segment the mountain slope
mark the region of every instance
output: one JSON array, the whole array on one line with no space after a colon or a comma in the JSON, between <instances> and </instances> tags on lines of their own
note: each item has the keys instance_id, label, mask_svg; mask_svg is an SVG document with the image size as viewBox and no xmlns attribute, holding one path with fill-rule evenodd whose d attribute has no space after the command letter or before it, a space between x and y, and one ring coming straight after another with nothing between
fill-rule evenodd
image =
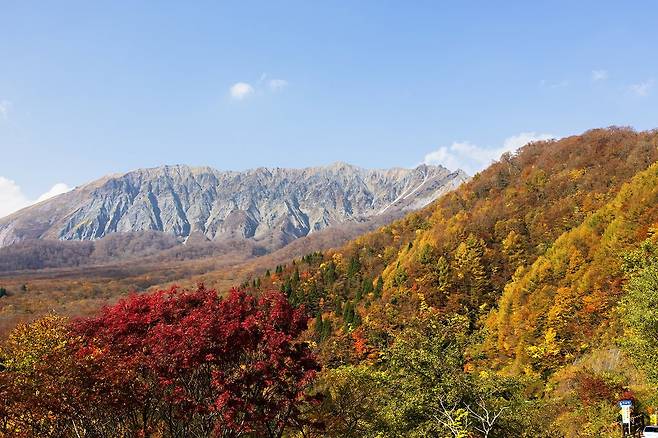
<instances>
[{"instance_id":1,"label":"mountain slope","mask_svg":"<svg viewBox=\"0 0 658 438\"><path fill-rule=\"evenodd\" d=\"M595 130L558 141L540 142L527 145L515 155L506 156L457 189L426 208L375 232L363 236L309 264L289 266L282 274L263 280L263 289L271 286L292 289L297 301L306 303L336 327L344 326L344 306L349 306L349 315L359 314L363 329L375 349L409 318L414 317L421 302L445 314L458 313L468 315L473 329L480 327L492 308L496 308L505 288L520 266L529 266L546 253L560 236L573 229L616 197L623 185L658 159L658 132L633 132L625 127ZM334 342L345 342L344 348L326 347L327 360L350 360L352 340L348 330L334 331Z\"/></svg>"},{"instance_id":2,"label":"mountain slope","mask_svg":"<svg viewBox=\"0 0 658 438\"><path fill-rule=\"evenodd\" d=\"M521 268L506 286L497 310L487 322L496 344L490 346L494 356L511 358L519 368L531 363L540 371L551 370L594 348L591 340L600 338L611 326L603 323L613 318L610 312L622 294L622 255L635 248L654 231L658 222L658 162L646 170L639 173L621 189L615 198L586 219L582 224L559 237L548 251L527 268Z\"/></svg>"},{"instance_id":3,"label":"mountain slope","mask_svg":"<svg viewBox=\"0 0 658 438\"><path fill-rule=\"evenodd\" d=\"M339 223L364 220L378 215L422 207L444 193L455 188L468 177L461 171L453 172L441 167L423 165L413 169L367 170L341 163L325 167L301 169L261 168L240 172L219 171L208 167L168 166L151 169L141 169L121 175L109 176L13 214L0 220L0 247L30 239L95 240L117 232L160 231L183 239L196 234L212 240L251 238L278 246L294 239Z\"/></svg>"},{"instance_id":4,"label":"mountain slope","mask_svg":"<svg viewBox=\"0 0 658 438\"><path fill-rule=\"evenodd\" d=\"M649 237L655 244L658 214L658 131L637 132L626 128L608 128L560 140L526 145L517 154L506 156L457 189L426 208L325 254L310 254L242 284L244 288L258 292L275 287L286 293L294 304L304 304L315 318L307 335L317 346L325 371L331 390L341 390L335 375L361 375L370 378L366 383L350 382L340 395L375 390L379 373L400 364L389 360L391 351L401 346L412 370L433 378L443 367L431 368L425 348L408 347L407 334L427 329L448 330L450 321L466 321L457 333L470 339L459 351L465 361L458 366L465 376L507 379L523 391L523 412L539 430L522 434L502 430L498 436L563 436L567 437L618 436L618 399L634 397L640 410L655 404L655 388L640 369L653 364L631 362L618 304L626 292L622 261ZM423 436L425 424L414 420L432 418L441 407L418 413L428 406L411 397L412 415L404 417L405 436ZM336 414L336 422L353 415L371 416L386 409L386 402L374 401L365 415L359 403ZM655 310L645 305L647 323L655 322ZM429 384L412 393L436 395ZM441 336L427 343L441 346ZM639 352L642 357L652 357L649 350ZM504 402L511 407L513 394ZM395 389L384 386L384 395ZM401 382L410 379L408 371ZM656 336L650 329L646 337Z\"/></svg>"}]
</instances>

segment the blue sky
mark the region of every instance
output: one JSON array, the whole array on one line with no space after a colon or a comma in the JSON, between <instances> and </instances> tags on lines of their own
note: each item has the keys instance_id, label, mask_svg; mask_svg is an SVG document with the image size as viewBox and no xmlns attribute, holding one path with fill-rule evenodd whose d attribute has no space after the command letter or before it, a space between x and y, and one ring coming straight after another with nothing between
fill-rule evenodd
<instances>
[{"instance_id":1,"label":"blue sky","mask_svg":"<svg viewBox=\"0 0 658 438\"><path fill-rule=\"evenodd\" d=\"M534 137L567 135L614 124L649 129L658 127L658 3L587 1L504 2L377 1L157 2L153 1L71 2L0 1L0 204L20 206L35 200L60 182L51 194L107 174L135 168L180 163L238 170L258 166L298 167L327 164L339 160L366 167L413 166L424 161L477 171L500 153Z\"/></svg>"}]
</instances>

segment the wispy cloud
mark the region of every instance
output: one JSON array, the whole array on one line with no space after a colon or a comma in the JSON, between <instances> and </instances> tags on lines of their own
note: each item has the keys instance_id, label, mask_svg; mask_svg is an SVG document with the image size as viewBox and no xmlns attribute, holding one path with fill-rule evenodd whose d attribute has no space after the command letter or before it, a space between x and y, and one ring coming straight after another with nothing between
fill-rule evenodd
<instances>
[{"instance_id":1,"label":"wispy cloud","mask_svg":"<svg viewBox=\"0 0 658 438\"><path fill-rule=\"evenodd\" d=\"M268 85L271 91L279 91L287 87L289 82L283 79L271 79L268 81Z\"/></svg>"},{"instance_id":2,"label":"wispy cloud","mask_svg":"<svg viewBox=\"0 0 658 438\"><path fill-rule=\"evenodd\" d=\"M8 100L0 100L0 119L4 119L8 118L12 105L12 102Z\"/></svg>"},{"instance_id":3,"label":"wispy cloud","mask_svg":"<svg viewBox=\"0 0 658 438\"><path fill-rule=\"evenodd\" d=\"M502 146L490 148L484 148L467 141L458 142L454 142L449 146L443 146L436 150L427 154L424 159L424 164L442 165L452 170L461 169L472 175L477 172L485 168L495 160L499 159L503 153L515 151L526 144L531 142L552 139L554 135L532 132L524 132L517 135L511 136L504 140Z\"/></svg>"},{"instance_id":4,"label":"wispy cloud","mask_svg":"<svg viewBox=\"0 0 658 438\"><path fill-rule=\"evenodd\" d=\"M608 72L605 70L593 70L591 74L591 77L593 81L603 81L607 79L608 79Z\"/></svg>"},{"instance_id":5,"label":"wispy cloud","mask_svg":"<svg viewBox=\"0 0 658 438\"><path fill-rule=\"evenodd\" d=\"M654 85L654 79L649 79L639 83L629 85L630 92L640 97L645 97L649 95Z\"/></svg>"},{"instance_id":6,"label":"wispy cloud","mask_svg":"<svg viewBox=\"0 0 658 438\"><path fill-rule=\"evenodd\" d=\"M229 91L232 98L236 100L242 100L254 94L255 90L253 86L248 83L244 82L237 82L231 86Z\"/></svg>"},{"instance_id":7,"label":"wispy cloud","mask_svg":"<svg viewBox=\"0 0 658 438\"><path fill-rule=\"evenodd\" d=\"M50 189L35 200L29 199L23 192L19 185L14 181L0 176L0 217L3 217L21 209L71 190L69 186L63 183L57 183Z\"/></svg>"}]
</instances>

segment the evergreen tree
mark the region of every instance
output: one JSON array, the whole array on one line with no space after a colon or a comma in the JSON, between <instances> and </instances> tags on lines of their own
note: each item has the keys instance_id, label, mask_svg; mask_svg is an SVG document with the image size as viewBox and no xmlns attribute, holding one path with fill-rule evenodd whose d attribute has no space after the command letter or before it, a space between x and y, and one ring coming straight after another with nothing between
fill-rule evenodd
<instances>
[{"instance_id":1,"label":"evergreen tree","mask_svg":"<svg viewBox=\"0 0 658 438\"><path fill-rule=\"evenodd\" d=\"M376 298L380 298L382 294L383 290L383 286L384 284L383 280L381 276L378 276L376 284L374 291L374 294Z\"/></svg>"},{"instance_id":2,"label":"evergreen tree","mask_svg":"<svg viewBox=\"0 0 658 438\"><path fill-rule=\"evenodd\" d=\"M319 305L321 300L326 299L326 293L323 287L314 281L310 284L309 289L309 293L305 304L307 305L309 311L313 312L322 310Z\"/></svg>"},{"instance_id":3,"label":"evergreen tree","mask_svg":"<svg viewBox=\"0 0 658 438\"><path fill-rule=\"evenodd\" d=\"M435 254L434 247L429 243L425 243L421 248L418 254L418 260L421 264L426 265L432 264L435 260Z\"/></svg>"},{"instance_id":4,"label":"evergreen tree","mask_svg":"<svg viewBox=\"0 0 658 438\"><path fill-rule=\"evenodd\" d=\"M450 266L448 262L444 256L440 256L433 270L436 280L436 286L439 291L443 293L447 292L450 286Z\"/></svg>"},{"instance_id":5,"label":"evergreen tree","mask_svg":"<svg viewBox=\"0 0 658 438\"><path fill-rule=\"evenodd\" d=\"M345 326L349 327L352 323L353 323L355 310L354 309L354 304L350 302L347 302L344 307L343 310L343 319Z\"/></svg>"},{"instance_id":6,"label":"evergreen tree","mask_svg":"<svg viewBox=\"0 0 658 438\"><path fill-rule=\"evenodd\" d=\"M336 266L333 260L328 263L328 264L324 273L324 280L326 284L332 284L337 280Z\"/></svg>"},{"instance_id":7,"label":"evergreen tree","mask_svg":"<svg viewBox=\"0 0 658 438\"><path fill-rule=\"evenodd\" d=\"M367 277L362 280L360 287L357 290L356 296L355 298L357 302L361 300L364 296L368 296L374 289L373 287L372 280Z\"/></svg>"},{"instance_id":8,"label":"evergreen tree","mask_svg":"<svg viewBox=\"0 0 658 438\"><path fill-rule=\"evenodd\" d=\"M316 337L319 341L323 341L322 335L324 327L324 323L321 312L318 312L318 313L315 319L314 329Z\"/></svg>"},{"instance_id":9,"label":"evergreen tree","mask_svg":"<svg viewBox=\"0 0 658 438\"><path fill-rule=\"evenodd\" d=\"M334 301L333 306L335 315L338 317L342 316L343 308L343 304L341 300L337 297Z\"/></svg>"},{"instance_id":10,"label":"evergreen tree","mask_svg":"<svg viewBox=\"0 0 658 438\"><path fill-rule=\"evenodd\" d=\"M352 323L352 327L356 328L357 327L361 325L362 323L361 317L359 313L355 308L354 310Z\"/></svg>"},{"instance_id":11,"label":"evergreen tree","mask_svg":"<svg viewBox=\"0 0 658 438\"><path fill-rule=\"evenodd\" d=\"M323 320L321 338L321 340L325 340L331 336L332 330L331 321L327 319Z\"/></svg>"},{"instance_id":12,"label":"evergreen tree","mask_svg":"<svg viewBox=\"0 0 658 438\"><path fill-rule=\"evenodd\" d=\"M282 292L290 299L293 292L293 287L290 280L288 278L282 286Z\"/></svg>"},{"instance_id":13,"label":"evergreen tree","mask_svg":"<svg viewBox=\"0 0 658 438\"><path fill-rule=\"evenodd\" d=\"M298 269L296 267L294 273L293 271L292 281L292 285L295 287L297 287L300 281L300 274Z\"/></svg>"},{"instance_id":14,"label":"evergreen tree","mask_svg":"<svg viewBox=\"0 0 658 438\"><path fill-rule=\"evenodd\" d=\"M398 266L395 272L395 274L393 280L393 285L396 287L400 287L405 286L408 279L408 275L406 271L403 266Z\"/></svg>"},{"instance_id":15,"label":"evergreen tree","mask_svg":"<svg viewBox=\"0 0 658 438\"><path fill-rule=\"evenodd\" d=\"M356 254L352 257L351 257L349 261L347 275L350 280L360 273L361 267L360 258L359 260L358 254Z\"/></svg>"}]
</instances>

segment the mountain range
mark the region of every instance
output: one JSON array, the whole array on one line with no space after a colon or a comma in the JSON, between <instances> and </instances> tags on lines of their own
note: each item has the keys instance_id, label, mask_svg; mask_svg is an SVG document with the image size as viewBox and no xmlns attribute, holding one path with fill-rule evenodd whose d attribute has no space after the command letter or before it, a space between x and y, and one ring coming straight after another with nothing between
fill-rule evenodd
<instances>
[{"instance_id":1,"label":"mountain range","mask_svg":"<svg viewBox=\"0 0 658 438\"><path fill-rule=\"evenodd\" d=\"M115 234L149 233L149 241L160 240L159 245L169 247L176 243L185 243L189 240L220 242L247 240L256 242L267 251L280 248L298 238L339 224L362 223L378 217L399 217L405 212L423 207L469 178L462 170L452 171L440 166L421 165L413 169L370 170L339 162L328 166L300 169L260 168L243 171L222 171L211 168L180 165L135 170L127 173L107 176L0 219L0 248L20 243L40 241L96 241Z\"/></svg>"}]
</instances>

